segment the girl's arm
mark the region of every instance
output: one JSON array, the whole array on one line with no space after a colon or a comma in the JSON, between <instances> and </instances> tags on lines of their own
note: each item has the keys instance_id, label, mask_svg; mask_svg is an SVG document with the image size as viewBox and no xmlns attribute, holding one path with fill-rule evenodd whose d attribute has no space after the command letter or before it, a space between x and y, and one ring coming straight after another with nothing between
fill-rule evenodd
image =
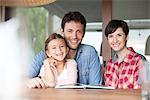
<instances>
[{"instance_id":1,"label":"girl's arm","mask_svg":"<svg viewBox=\"0 0 150 100\"><path fill-rule=\"evenodd\" d=\"M44 76L42 78L45 83L48 87L55 87L56 84L56 80L54 72L53 68L54 70L54 65L53 67L51 63L50 65L50 58L47 58L44 62Z\"/></svg>"},{"instance_id":2,"label":"girl's arm","mask_svg":"<svg viewBox=\"0 0 150 100\"><path fill-rule=\"evenodd\" d=\"M63 79L59 80L58 79L58 83L57 81L58 85L69 84L75 84L77 81L77 64L75 60L70 59L65 63L67 63L66 66L67 70L66 68L67 72L65 76L64 74L65 77Z\"/></svg>"}]
</instances>

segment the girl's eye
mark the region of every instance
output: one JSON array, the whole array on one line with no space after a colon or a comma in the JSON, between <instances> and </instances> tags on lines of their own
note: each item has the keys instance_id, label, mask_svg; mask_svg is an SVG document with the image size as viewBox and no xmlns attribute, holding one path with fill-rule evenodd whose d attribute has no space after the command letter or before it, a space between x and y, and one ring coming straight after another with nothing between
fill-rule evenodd
<instances>
[{"instance_id":1,"label":"girl's eye","mask_svg":"<svg viewBox=\"0 0 150 100\"><path fill-rule=\"evenodd\" d=\"M61 47L66 47L63 45L61 45Z\"/></svg>"},{"instance_id":2,"label":"girl's eye","mask_svg":"<svg viewBox=\"0 0 150 100\"><path fill-rule=\"evenodd\" d=\"M113 36L112 35L108 35L108 38L112 38Z\"/></svg>"},{"instance_id":3,"label":"girl's eye","mask_svg":"<svg viewBox=\"0 0 150 100\"><path fill-rule=\"evenodd\" d=\"M52 47L52 49L56 49L56 47Z\"/></svg>"}]
</instances>

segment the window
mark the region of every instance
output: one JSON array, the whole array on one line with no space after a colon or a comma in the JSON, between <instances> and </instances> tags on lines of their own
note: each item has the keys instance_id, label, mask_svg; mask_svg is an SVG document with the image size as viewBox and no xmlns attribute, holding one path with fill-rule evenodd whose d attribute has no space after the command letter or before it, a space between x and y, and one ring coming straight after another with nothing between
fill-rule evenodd
<instances>
[{"instance_id":1,"label":"window","mask_svg":"<svg viewBox=\"0 0 150 100\"><path fill-rule=\"evenodd\" d=\"M129 34L129 39L127 43L127 44L128 47L132 46L135 50L137 52L145 56L147 59L148 60L150 61L150 55L145 55L146 41L148 37L149 35L150 37L150 29L130 29Z\"/></svg>"},{"instance_id":2,"label":"window","mask_svg":"<svg viewBox=\"0 0 150 100\"><path fill-rule=\"evenodd\" d=\"M23 30L27 31L28 37L31 42L31 46L34 54L38 53L39 51L43 49L44 45L45 38L46 36L47 17L48 12L45 8L41 7L35 7L31 8L17 8L16 11L17 18L18 16L21 20L21 24L22 23L24 29Z\"/></svg>"},{"instance_id":3,"label":"window","mask_svg":"<svg viewBox=\"0 0 150 100\"><path fill-rule=\"evenodd\" d=\"M94 46L100 56L101 45L102 41L102 32L98 31L99 32L93 31L91 32L85 32L85 35L82 41L83 44L88 44Z\"/></svg>"}]
</instances>

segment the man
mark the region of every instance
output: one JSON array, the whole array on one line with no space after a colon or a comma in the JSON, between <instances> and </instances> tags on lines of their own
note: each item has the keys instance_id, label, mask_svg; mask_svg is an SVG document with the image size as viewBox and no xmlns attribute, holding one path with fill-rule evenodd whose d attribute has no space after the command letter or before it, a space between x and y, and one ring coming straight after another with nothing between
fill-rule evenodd
<instances>
[{"instance_id":1,"label":"man","mask_svg":"<svg viewBox=\"0 0 150 100\"><path fill-rule=\"evenodd\" d=\"M69 48L70 49L68 53L67 58L74 59L76 60L78 68L78 83L80 83L90 85L96 85L101 84L102 78L101 71L101 67L99 58L97 53L94 47L88 45L82 44L81 43L85 33L86 23L86 21L83 15L79 12L69 12L63 17L61 25L62 31L63 32L61 32L65 39ZM45 86L40 78L37 77L40 71L40 69L46 56L45 57L44 51L41 51L40 53L36 55L33 61L31 70L30 71L30 77L33 78L31 82L35 84L32 84L33 87L39 87L37 88L45 87Z\"/></svg>"}]
</instances>

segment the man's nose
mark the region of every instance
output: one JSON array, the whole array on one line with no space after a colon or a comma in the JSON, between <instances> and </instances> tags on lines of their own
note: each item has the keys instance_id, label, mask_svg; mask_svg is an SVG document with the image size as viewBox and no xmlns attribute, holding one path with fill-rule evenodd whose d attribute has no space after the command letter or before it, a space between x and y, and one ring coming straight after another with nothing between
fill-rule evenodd
<instances>
[{"instance_id":1,"label":"man's nose","mask_svg":"<svg viewBox=\"0 0 150 100\"><path fill-rule=\"evenodd\" d=\"M72 35L73 38L77 38L77 32L73 32Z\"/></svg>"}]
</instances>

